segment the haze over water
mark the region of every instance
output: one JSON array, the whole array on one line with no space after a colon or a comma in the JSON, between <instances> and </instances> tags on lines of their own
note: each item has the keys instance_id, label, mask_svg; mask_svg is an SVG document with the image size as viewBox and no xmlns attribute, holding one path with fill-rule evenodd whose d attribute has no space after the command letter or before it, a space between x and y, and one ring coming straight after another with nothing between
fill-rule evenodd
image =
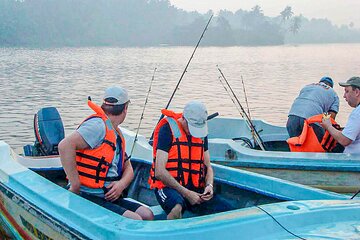
<instances>
[{"instance_id":1,"label":"haze over water","mask_svg":"<svg viewBox=\"0 0 360 240\"><path fill-rule=\"evenodd\" d=\"M120 85L128 89L131 100L127 117L122 126L133 130L137 128L154 68L157 70L139 133L149 137L160 116L160 109L165 107L180 77L193 50L193 47L161 47L157 48L54 48L44 49L0 48L0 140L4 140L19 152L23 145L33 143L34 139L33 126L33 116L41 107L54 106L59 110L65 127L66 134L71 133L85 117L93 113L87 106L87 96L91 96L96 103L101 104L104 88L113 85ZM345 81L352 76L360 76L360 44L331 44L329 45L312 45L257 47L202 47L198 49L169 108L180 111L186 102L192 99L202 100L207 106L209 113L218 112L223 117L240 117L239 113L218 79L219 75L216 65L220 67L237 94L244 107L246 107L241 80L243 76L252 117L275 124L285 126L287 114L292 102L304 85L318 81L324 74L332 77L335 82L335 91L340 95L340 111L337 120L343 126L352 110L343 98L343 89L337 85L338 81Z\"/></svg>"}]
</instances>

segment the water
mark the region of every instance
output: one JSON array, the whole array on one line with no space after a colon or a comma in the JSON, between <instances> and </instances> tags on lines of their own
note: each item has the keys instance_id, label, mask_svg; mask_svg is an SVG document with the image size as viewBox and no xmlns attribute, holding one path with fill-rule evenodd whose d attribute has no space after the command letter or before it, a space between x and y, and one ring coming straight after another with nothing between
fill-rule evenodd
<instances>
[{"instance_id":1,"label":"water","mask_svg":"<svg viewBox=\"0 0 360 240\"><path fill-rule=\"evenodd\" d=\"M58 108L63 120L66 134L71 133L83 119L92 112L86 105L87 96L91 96L96 103L101 104L103 90L110 85L120 85L128 89L131 99L128 115L123 126L133 130L137 128L152 74L156 66L157 70L139 134L149 136L160 116L160 109L165 106L172 93L193 50L193 47L166 47L162 48L64 48L42 49L0 48L0 140L4 140L19 152L22 146L34 142L33 125L33 116L41 107L54 106ZM285 125L289 108L303 85L317 81L324 75L331 76L336 82L346 81L349 77L360 74L360 44L332 44L325 45L274 46L270 47L229 47L225 48L213 47L199 48L194 57L170 106L171 109L180 111L186 102L191 99L202 100L207 106L210 113L219 112L221 116L240 117L238 112L218 79L219 75L216 65L220 67L245 107L241 76L243 76L252 118L259 118L278 125ZM334 88L341 99L338 121L343 126L352 110L342 98L343 89L336 83Z\"/></svg>"}]
</instances>

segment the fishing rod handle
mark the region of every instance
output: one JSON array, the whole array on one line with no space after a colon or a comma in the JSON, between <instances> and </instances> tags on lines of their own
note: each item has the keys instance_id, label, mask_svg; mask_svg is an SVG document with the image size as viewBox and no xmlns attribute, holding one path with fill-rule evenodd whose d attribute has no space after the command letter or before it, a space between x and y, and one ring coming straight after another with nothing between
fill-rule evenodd
<instances>
[{"instance_id":1,"label":"fishing rod handle","mask_svg":"<svg viewBox=\"0 0 360 240\"><path fill-rule=\"evenodd\" d=\"M207 120L210 120L218 116L219 114L220 113L216 112L212 114L207 117Z\"/></svg>"}]
</instances>

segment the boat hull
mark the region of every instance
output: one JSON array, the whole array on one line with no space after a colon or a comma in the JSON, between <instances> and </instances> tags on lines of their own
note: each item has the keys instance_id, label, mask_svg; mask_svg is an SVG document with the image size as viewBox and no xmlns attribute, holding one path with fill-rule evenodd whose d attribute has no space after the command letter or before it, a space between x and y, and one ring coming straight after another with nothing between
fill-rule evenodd
<instances>
[{"instance_id":1,"label":"boat hull","mask_svg":"<svg viewBox=\"0 0 360 240\"><path fill-rule=\"evenodd\" d=\"M209 121L209 149L212 162L240 169L246 170L311 186L341 193L353 193L360 189L360 155L337 153L306 153L294 152L274 151L262 151L258 149L249 148L249 144L240 139L247 139L254 144L251 133L247 128L243 120L232 118L219 118ZM272 125L259 120L254 120L254 124L258 130L260 135L267 146L278 146L288 138L286 128ZM284 149L283 143L282 150Z\"/></svg>"},{"instance_id":2,"label":"boat hull","mask_svg":"<svg viewBox=\"0 0 360 240\"><path fill-rule=\"evenodd\" d=\"M349 201L347 196L311 188L282 180L217 165L213 165L216 174L215 183L215 192L221 197L235 205L237 209L231 211L203 216L189 216L189 218L170 221L163 220L149 221L140 221L128 219L118 215L88 201L72 193L19 164L16 160L17 156L10 149L8 145L0 141L0 191L2 219L17 238L32 239L143 239L155 240L161 237L175 239L193 238L210 240L222 238L229 239L265 239L270 237L274 239L289 239L288 233L277 224L268 214L281 220L285 226L289 223L297 233L306 235L311 234L311 227L321 225L319 231L325 231L330 228L341 231L342 229L334 228L333 223L343 224L345 221L357 223L358 217L347 213L360 214L360 202L356 200ZM146 204L155 210L159 206L154 202L154 194L146 184L152 160L140 159L132 159L135 171L135 178L128 191L129 196ZM346 237L359 233L354 231L346 232ZM291 200L307 200L315 198L319 201L288 201ZM309 224L305 221L310 214L312 220ZM319 212L323 213L325 218L316 217ZM165 214L158 212L157 216ZM261 223L262 229L257 228ZM304 226L309 230L303 231ZM344 211L348 214L339 214Z\"/></svg>"}]
</instances>

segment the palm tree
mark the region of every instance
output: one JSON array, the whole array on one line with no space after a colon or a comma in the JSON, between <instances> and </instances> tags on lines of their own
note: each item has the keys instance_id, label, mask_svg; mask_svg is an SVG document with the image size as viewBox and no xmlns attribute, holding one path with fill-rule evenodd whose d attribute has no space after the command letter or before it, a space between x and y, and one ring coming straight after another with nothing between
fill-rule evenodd
<instances>
[{"instance_id":1,"label":"palm tree","mask_svg":"<svg viewBox=\"0 0 360 240\"><path fill-rule=\"evenodd\" d=\"M251 10L252 10L251 13L257 16L263 15L263 11L259 5L254 6Z\"/></svg>"},{"instance_id":2,"label":"palm tree","mask_svg":"<svg viewBox=\"0 0 360 240\"><path fill-rule=\"evenodd\" d=\"M294 18L293 16L292 22L290 26L290 33L291 31L294 35L298 33L301 26L301 16L295 16Z\"/></svg>"},{"instance_id":3,"label":"palm tree","mask_svg":"<svg viewBox=\"0 0 360 240\"><path fill-rule=\"evenodd\" d=\"M294 13L292 11L292 7L290 6L286 6L284 10L281 12L280 13L281 16L283 21L285 21L289 19L293 16Z\"/></svg>"}]
</instances>

